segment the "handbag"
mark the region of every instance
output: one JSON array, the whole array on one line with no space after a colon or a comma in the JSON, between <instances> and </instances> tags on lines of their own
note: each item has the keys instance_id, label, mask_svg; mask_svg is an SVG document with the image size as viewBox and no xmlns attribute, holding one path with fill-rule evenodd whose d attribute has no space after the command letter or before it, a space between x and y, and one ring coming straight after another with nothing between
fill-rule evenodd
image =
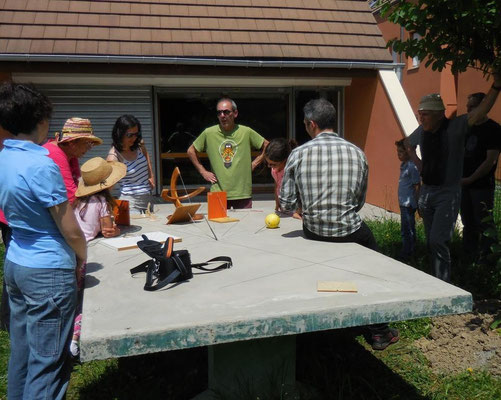
<instances>
[{"instance_id":1,"label":"handbag","mask_svg":"<svg viewBox=\"0 0 501 400\"><path fill-rule=\"evenodd\" d=\"M152 258L129 270L132 275L141 272L146 272L146 282L144 286L144 290L149 291L153 291L161 289L171 283L180 282L193 278L192 268L198 269L210 273L218 271L232 267L232 258L225 256L219 256L202 263L193 264L188 250L173 250L174 238L170 237L163 244L157 241L148 239L146 235L142 235L143 240L137 242L138 247ZM204 268L212 262L222 262L222 264L214 268Z\"/></svg>"}]
</instances>

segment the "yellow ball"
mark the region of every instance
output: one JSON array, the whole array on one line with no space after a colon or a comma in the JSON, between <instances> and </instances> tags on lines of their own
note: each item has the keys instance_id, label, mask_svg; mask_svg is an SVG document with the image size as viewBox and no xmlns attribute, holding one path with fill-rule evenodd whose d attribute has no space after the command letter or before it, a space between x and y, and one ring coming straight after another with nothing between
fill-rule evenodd
<instances>
[{"instance_id":1,"label":"yellow ball","mask_svg":"<svg viewBox=\"0 0 501 400\"><path fill-rule=\"evenodd\" d=\"M265 219L265 221L266 227L271 229L278 228L280 223L280 218L277 214L273 213L272 214L268 214Z\"/></svg>"}]
</instances>

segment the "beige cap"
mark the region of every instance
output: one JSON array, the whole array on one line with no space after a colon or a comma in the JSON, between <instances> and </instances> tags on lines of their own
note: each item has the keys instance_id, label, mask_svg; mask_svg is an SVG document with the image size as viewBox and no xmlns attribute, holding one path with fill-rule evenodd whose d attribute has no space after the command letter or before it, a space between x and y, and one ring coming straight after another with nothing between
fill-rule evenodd
<instances>
[{"instance_id":1,"label":"beige cap","mask_svg":"<svg viewBox=\"0 0 501 400\"><path fill-rule=\"evenodd\" d=\"M439 93L434 93L432 94L426 95L421 98L418 108L419 111L424 110L442 111L446 109L445 108L443 101Z\"/></svg>"}]
</instances>

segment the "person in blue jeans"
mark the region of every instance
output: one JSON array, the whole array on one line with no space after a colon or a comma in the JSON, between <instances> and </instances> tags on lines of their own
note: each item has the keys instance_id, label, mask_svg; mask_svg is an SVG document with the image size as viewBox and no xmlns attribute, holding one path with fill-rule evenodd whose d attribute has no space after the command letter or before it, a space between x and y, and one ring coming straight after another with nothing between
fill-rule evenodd
<instances>
[{"instance_id":1,"label":"person in blue jeans","mask_svg":"<svg viewBox=\"0 0 501 400\"><path fill-rule=\"evenodd\" d=\"M401 219L401 225L402 247L400 256L403 261L408 261L411 257L413 253L416 240L415 217L415 213L417 209L417 202L420 184L420 175L416 166L411 160L404 143L404 139L395 142L397 149L397 155L401 163L398 190L398 196Z\"/></svg>"},{"instance_id":2,"label":"person in blue jeans","mask_svg":"<svg viewBox=\"0 0 501 400\"><path fill-rule=\"evenodd\" d=\"M10 325L11 350L8 368L7 396L9 400L28 399L32 400L45 399L58 400L64 398L70 374L68 351L75 311L77 294L75 268L86 261L86 243L67 198L67 192L58 166L47 156L48 151L39 145L47 136L52 107L47 98L32 86L8 82L0 85L0 126L15 137L4 141L4 148L0 153L0 206L13 232L4 264L4 274L11 312Z\"/></svg>"}]
</instances>

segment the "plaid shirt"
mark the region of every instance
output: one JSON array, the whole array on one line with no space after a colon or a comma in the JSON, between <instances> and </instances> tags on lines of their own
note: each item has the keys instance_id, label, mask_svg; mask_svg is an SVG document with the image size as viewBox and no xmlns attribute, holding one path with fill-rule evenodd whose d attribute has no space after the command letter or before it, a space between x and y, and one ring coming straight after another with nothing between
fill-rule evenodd
<instances>
[{"instance_id":1,"label":"plaid shirt","mask_svg":"<svg viewBox=\"0 0 501 400\"><path fill-rule=\"evenodd\" d=\"M363 151L351 143L341 138L336 133L322 132L312 140L293 150L288 159L285 169L280 195L280 204L284 210L294 210L298 205L302 207L303 217L303 223L307 229L316 234L325 237L344 237L358 230L362 221L357 212L361 209L365 201L368 173L368 163Z\"/></svg>"}]
</instances>

